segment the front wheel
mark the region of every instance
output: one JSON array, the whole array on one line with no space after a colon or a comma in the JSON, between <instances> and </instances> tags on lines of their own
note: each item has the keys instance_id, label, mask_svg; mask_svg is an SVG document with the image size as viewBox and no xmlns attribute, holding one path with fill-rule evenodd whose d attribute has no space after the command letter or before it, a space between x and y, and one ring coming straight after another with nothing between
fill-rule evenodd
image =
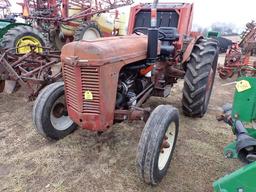
<instances>
[{"instance_id":1,"label":"front wheel","mask_svg":"<svg viewBox=\"0 0 256 192\"><path fill-rule=\"evenodd\" d=\"M33 120L36 130L43 136L51 139L58 140L66 136L74 131L78 127L69 117L67 111L65 99L64 94L64 82L57 82L47 86L39 95L36 100L33 109Z\"/></svg>"},{"instance_id":2,"label":"front wheel","mask_svg":"<svg viewBox=\"0 0 256 192\"><path fill-rule=\"evenodd\" d=\"M179 129L179 117L177 109L169 105L160 105L152 112L143 130L139 143L137 153L137 163L140 175L143 181L149 184L154 185L158 184L166 174L170 164L175 147Z\"/></svg>"}]
</instances>

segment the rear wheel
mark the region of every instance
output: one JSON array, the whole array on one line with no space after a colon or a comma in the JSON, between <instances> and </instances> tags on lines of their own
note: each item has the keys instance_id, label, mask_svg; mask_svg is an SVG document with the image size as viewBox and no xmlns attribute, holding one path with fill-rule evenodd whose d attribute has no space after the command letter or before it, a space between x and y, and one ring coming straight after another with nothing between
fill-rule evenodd
<instances>
[{"instance_id":1,"label":"rear wheel","mask_svg":"<svg viewBox=\"0 0 256 192\"><path fill-rule=\"evenodd\" d=\"M30 46L26 46L28 45L32 45L36 46L35 51L37 52L41 52L43 51L42 47L46 47L47 43L45 39L41 33L37 30L36 29L29 26L21 25L23 26L18 26L11 29L3 36L1 43L1 47L4 49L16 48L16 52L15 49L12 51L20 54L25 54L31 51Z\"/></svg>"},{"instance_id":2,"label":"rear wheel","mask_svg":"<svg viewBox=\"0 0 256 192\"><path fill-rule=\"evenodd\" d=\"M67 111L64 94L64 82L57 82L48 86L44 89L42 91L37 98L34 105L33 110L33 121L35 125L36 130L42 135L47 138L57 140L62 138L73 132L78 126L69 118Z\"/></svg>"},{"instance_id":3,"label":"rear wheel","mask_svg":"<svg viewBox=\"0 0 256 192\"><path fill-rule=\"evenodd\" d=\"M179 117L177 109L169 105L160 105L153 111L148 119L144 128L139 142L137 154L137 163L140 175L144 182L154 185L158 184L166 174L170 164L175 147L178 134L179 126Z\"/></svg>"},{"instance_id":4,"label":"rear wheel","mask_svg":"<svg viewBox=\"0 0 256 192\"><path fill-rule=\"evenodd\" d=\"M84 40L92 40L102 37L102 34L96 23L92 22L86 22L84 23L78 27L76 31L75 30L74 39L75 41Z\"/></svg>"},{"instance_id":5,"label":"rear wheel","mask_svg":"<svg viewBox=\"0 0 256 192\"><path fill-rule=\"evenodd\" d=\"M195 44L190 56L190 60L188 62L186 66L187 70L184 79L184 83L182 103L183 109L184 114L191 117L202 117L206 113L209 101L211 94L216 72L218 57L218 50L216 41L210 40L201 39Z\"/></svg>"}]
</instances>

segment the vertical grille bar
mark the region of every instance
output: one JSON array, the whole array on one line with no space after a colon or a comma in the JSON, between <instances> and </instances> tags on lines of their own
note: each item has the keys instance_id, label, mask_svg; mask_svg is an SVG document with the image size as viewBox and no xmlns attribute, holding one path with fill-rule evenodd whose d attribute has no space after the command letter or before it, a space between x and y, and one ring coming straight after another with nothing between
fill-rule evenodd
<instances>
[{"instance_id":1,"label":"vertical grille bar","mask_svg":"<svg viewBox=\"0 0 256 192\"><path fill-rule=\"evenodd\" d=\"M75 69L74 67L66 64L64 64L64 76L65 86L65 90L67 105L72 108L76 111L79 111L79 107L77 98L78 92L76 85L76 81Z\"/></svg>"}]
</instances>

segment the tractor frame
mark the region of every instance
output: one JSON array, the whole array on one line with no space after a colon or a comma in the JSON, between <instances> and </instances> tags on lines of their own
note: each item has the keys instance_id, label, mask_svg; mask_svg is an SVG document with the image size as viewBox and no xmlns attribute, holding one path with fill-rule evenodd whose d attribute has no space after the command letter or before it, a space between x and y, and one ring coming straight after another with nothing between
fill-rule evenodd
<instances>
[{"instance_id":1,"label":"tractor frame","mask_svg":"<svg viewBox=\"0 0 256 192\"><path fill-rule=\"evenodd\" d=\"M137 163L141 177L148 184L155 185L159 183L167 172L174 151L179 129L179 118L178 111L175 107L168 105L160 105L153 110L143 105L151 96L168 97L172 86L180 79L184 77L184 85L182 103L184 114L191 117L202 117L206 113L214 80L218 56L218 48L216 42L202 37L190 38L190 34L193 5L184 3L160 3L156 0L151 4L145 4L131 10L131 14L130 31L129 35L118 37L109 37L88 41L71 42L63 47L61 54L62 70L64 83L58 82L50 85L43 89L36 100L33 111L33 119L35 127L40 134L47 138L58 140L73 132L78 125L82 128L96 132L100 134L110 128L113 124L124 121L141 120L146 121L139 143L137 153Z\"/></svg>"}]
</instances>

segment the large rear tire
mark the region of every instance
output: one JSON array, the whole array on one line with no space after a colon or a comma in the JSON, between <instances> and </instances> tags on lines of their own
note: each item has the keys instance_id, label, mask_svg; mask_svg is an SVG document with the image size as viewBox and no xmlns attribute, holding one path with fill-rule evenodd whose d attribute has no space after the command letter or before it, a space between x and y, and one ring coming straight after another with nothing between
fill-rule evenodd
<instances>
[{"instance_id":1,"label":"large rear tire","mask_svg":"<svg viewBox=\"0 0 256 192\"><path fill-rule=\"evenodd\" d=\"M102 34L99 28L95 22L86 22L82 24L76 29L74 36L74 41L87 40L93 40L102 37Z\"/></svg>"},{"instance_id":2,"label":"large rear tire","mask_svg":"<svg viewBox=\"0 0 256 192\"><path fill-rule=\"evenodd\" d=\"M155 185L159 183L166 174L170 164L175 147L177 139L179 128L179 117L177 109L169 105L160 105L153 111L147 121L142 133L139 143L137 153L137 163L139 172L142 180L148 184Z\"/></svg>"},{"instance_id":3,"label":"large rear tire","mask_svg":"<svg viewBox=\"0 0 256 192\"><path fill-rule=\"evenodd\" d=\"M203 117L207 110L211 94L216 72L218 57L218 49L216 41L210 40L200 39L195 45L190 56L190 60L188 62L186 66L187 70L184 79L183 97L182 100L183 112L186 116L195 117Z\"/></svg>"},{"instance_id":4,"label":"large rear tire","mask_svg":"<svg viewBox=\"0 0 256 192\"><path fill-rule=\"evenodd\" d=\"M43 52L43 49L40 47L44 47L48 44L46 40L40 32L34 28L25 25L21 25L10 29L3 37L1 42L1 46L4 50L5 49L16 48L16 52L15 49L12 52L14 53L25 54L31 51L30 47L25 45L31 44L36 46L38 47L34 50L37 52Z\"/></svg>"},{"instance_id":5,"label":"large rear tire","mask_svg":"<svg viewBox=\"0 0 256 192\"><path fill-rule=\"evenodd\" d=\"M64 82L57 82L52 84L51 84L44 88L37 98L34 105L33 110L33 121L36 129L40 134L46 138L51 139L58 140L68 135L74 131L78 127L69 117L67 112L64 94Z\"/></svg>"}]
</instances>

